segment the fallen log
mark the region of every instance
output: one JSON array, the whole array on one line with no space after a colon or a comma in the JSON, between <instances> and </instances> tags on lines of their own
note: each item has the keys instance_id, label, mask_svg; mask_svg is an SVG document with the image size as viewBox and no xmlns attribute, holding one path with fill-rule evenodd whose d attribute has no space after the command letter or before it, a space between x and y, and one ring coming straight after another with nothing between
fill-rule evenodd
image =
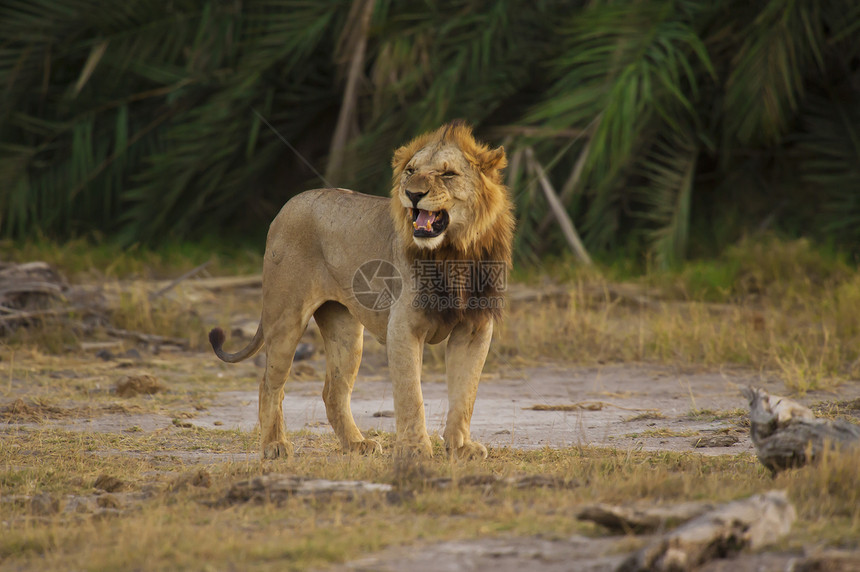
<instances>
[{"instance_id":1,"label":"fallen log","mask_svg":"<svg viewBox=\"0 0 860 572\"><path fill-rule=\"evenodd\" d=\"M33 262L18 264L0 262L0 306L7 310L31 311L45 309L46 304L55 298L62 300L64 292L68 289L68 285L61 275L44 262Z\"/></svg>"},{"instance_id":2,"label":"fallen log","mask_svg":"<svg viewBox=\"0 0 860 572\"><path fill-rule=\"evenodd\" d=\"M277 474L269 474L234 483L220 502L225 505L250 502L259 504L266 503L281 503L294 496L303 497L318 497L327 498L333 496L343 496L347 498L352 498L360 494L389 492L393 489L392 485L362 481L334 481L323 479L313 479L291 475Z\"/></svg>"},{"instance_id":3,"label":"fallen log","mask_svg":"<svg viewBox=\"0 0 860 572\"><path fill-rule=\"evenodd\" d=\"M714 504L703 502L689 502L666 506L617 506L600 503L583 507L577 515L577 520L594 522L616 533L634 533L639 534L648 533L685 523L694 518L714 509Z\"/></svg>"},{"instance_id":4,"label":"fallen log","mask_svg":"<svg viewBox=\"0 0 860 572\"><path fill-rule=\"evenodd\" d=\"M617 568L617 572L685 571L694 569L712 559L723 558L746 548L754 550L774 542L789 531L796 518L796 511L787 499L785 491L772 491L727 504L691 520L677 529L660 536L629 557Z\"/></svg>"},{"instance_id":5,"label":"fallen log","mask_svg":"<svg viewBox=\"0 0 860 572\"><path fill-rule=\"evenodd\" d=\"M829 420L816 418L811 410L792 400L769 394L762 389L748 387L741 390L743 395L748 399L750 406L751 439L756 448L758 460L774 474L785 469L799 467L814 461L826 450L841 450L847 448L860 447L860 427L844 420Z\"/></svg>"}]
</instances>

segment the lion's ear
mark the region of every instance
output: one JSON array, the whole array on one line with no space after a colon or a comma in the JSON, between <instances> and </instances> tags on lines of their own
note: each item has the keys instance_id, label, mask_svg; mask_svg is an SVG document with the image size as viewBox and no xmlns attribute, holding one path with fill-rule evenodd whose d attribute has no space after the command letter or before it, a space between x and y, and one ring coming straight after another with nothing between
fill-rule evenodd
<instances>
[{"instance_id":1,"label":"lion's ear","mask_svg":"<svg viewBox=\"0 0 860 572\"><path fill-rule=\"evenodd\" d=\"M399 148L395 151L393 156L391 165L396 171L399 167L401 169L405 168L406 164L411 158L411 154L410 145L406 145Z\"/></svg>"},{"instance_id":2,"label":"lion's ear","mask_svg":"<svg viewBox=\"0 0 860 572\"><path fill-rule=\"evenodd\" d=\"M482 154L480 158L481 170L485 173L489 174L495 171L503 169L507 166L507 160L505 151L503 145L495 149L489 150Z\"/></svg>"}]
</instances>

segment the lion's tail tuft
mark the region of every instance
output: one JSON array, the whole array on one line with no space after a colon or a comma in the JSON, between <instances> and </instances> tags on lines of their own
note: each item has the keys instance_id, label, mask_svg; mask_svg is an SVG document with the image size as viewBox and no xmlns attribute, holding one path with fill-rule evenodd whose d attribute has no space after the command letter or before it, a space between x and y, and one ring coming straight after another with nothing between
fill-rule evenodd
<instances>
[{"instance_id":1,"label":"lion's tail tuft","mask_svg":"<svg viewBox=\"0 0 860 572\"><path fill-rule=\"evenodd\" d=\"M216 327L209 332L209 341L212 347L216 354L222 350L222 347L226 339L226 335L222 328Z\"/></svg>"},{"instance_id":2,"label":"lion's tail tuft","mask_svg":"<svg viewBox=\"0 0 860 572\"><path fill-rule=\"evenodd\" d=\"M223 350L223 345L226 339L225 332L219 327L212 329L209 334L209 340L217 357L223 361L230 363L235 363L248 358L256 354L264 344L264 338L261 322L254 337L246 347L235 353L228 353Z\"/></svg>"}]
</instances>

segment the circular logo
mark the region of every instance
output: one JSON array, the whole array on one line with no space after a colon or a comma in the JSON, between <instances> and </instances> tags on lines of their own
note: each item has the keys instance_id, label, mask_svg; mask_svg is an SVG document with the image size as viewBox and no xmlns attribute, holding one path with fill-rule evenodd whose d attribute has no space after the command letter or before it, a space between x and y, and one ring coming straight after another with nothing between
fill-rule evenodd
<instances>
[{"instance_id":1,"label":"circular logo","mask_svg":"<svg viewBox=\"0 0 860 572\"><path fill-rule=\"evenodd\" d=\"M396 267L387 261L381 260L371 260L361 265L354 274L352 282L353 292L358 302L368 310L381 311L389 309L400 296L402 291L402 278Z\"/></svg>"}]
</instances>

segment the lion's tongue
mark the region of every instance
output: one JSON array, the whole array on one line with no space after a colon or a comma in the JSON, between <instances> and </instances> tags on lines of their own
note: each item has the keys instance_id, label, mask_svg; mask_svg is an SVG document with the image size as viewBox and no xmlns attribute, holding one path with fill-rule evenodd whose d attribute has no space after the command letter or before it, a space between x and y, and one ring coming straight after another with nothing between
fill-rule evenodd
<instances>
[{"instance_id":1,"label":"lion's tongue","mask_svg":"<svg viewBox=\"0 0 860 572\"><path fill-rule=\"evenodd\" d=\"M419 210L419 213L414 225L416 229L417 228L426 228L430 225L432 225L436 218L436 213L424 210Z\"/></svg>"}]
</instances>

